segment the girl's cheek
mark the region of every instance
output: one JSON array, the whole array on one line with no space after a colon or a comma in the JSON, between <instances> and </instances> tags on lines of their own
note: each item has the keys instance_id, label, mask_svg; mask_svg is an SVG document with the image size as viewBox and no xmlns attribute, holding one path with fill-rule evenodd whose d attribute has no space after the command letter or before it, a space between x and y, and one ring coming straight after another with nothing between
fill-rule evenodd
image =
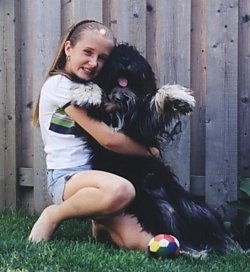
<instances>
[{"instance_id":1,"label":"girl's cheek","mask_svg":"<svg viewBox=\"0 0 250 272\"><path fill-rule=\"evenodd\" d=\"M102 66L98 64L98 66L96 68L96 72L99 73L100 69L101 71Z\"/></svg>"},{"instance_id":2,"label":"girl's cheek","mask_svg":"<svg viewBox=\"0 0 250 272\"><path fill-rule=\"evenodd\" d=\"M98 64L98 70L99 70L103 67L104 63L104 61L99 61Z\"/></svg>"}]
</instances>

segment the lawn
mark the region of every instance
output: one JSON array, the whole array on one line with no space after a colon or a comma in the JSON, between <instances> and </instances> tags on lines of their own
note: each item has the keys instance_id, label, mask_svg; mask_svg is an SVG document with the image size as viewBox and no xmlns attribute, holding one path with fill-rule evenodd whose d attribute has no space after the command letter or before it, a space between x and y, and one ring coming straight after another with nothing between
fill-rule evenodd
<instances>
[{"instance_id":1,"label":"lawn","mask_svg":"<svg viewBox=\"0 0 250 272\"><path fill-rule=\"evenodd\" d=\"M0 212L0 272L4 271L8 272L15 271L19 272L48 271L54 272L59 271L68 271L100 272L115 271L134 272L175 271L188 272L195 271L200 272L207 271L214 272L219 271L227 272L231 271L233 272L250 271L250 254L237 252L232 253L220 256L216 255L210 255L204 260L185 257L181 256L174 260L167 259L163 260L149 258L145 252L124 250L108 245L95 242L91 237L91 231L90 223L78 220L70 220L63 223L57 231L53 240L51 241L39 244L34 244L27 241L28 234L37 217L29 215L24 212L7 212Z\"/></svg>"}]
</instances>

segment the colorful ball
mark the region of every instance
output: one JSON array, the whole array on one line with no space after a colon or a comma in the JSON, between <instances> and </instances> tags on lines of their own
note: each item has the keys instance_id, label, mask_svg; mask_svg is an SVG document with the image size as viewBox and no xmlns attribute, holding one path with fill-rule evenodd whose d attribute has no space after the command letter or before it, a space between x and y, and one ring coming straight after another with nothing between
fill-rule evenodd
<instances>
[{"instance_id":1,"label":"colorful ball","mask_svg":"<svg viewBox=\"0 0 250 272\"><path fill-rule=\"evenodd\" d=\"M147 252L150 257L154 257L155 258L159 257L166 258L175 258L179 256L180 250L180 246L179 242L177 238L171 235L165 234L158 234L151 239L148 245Z\"/></svg>"}]
</instances>

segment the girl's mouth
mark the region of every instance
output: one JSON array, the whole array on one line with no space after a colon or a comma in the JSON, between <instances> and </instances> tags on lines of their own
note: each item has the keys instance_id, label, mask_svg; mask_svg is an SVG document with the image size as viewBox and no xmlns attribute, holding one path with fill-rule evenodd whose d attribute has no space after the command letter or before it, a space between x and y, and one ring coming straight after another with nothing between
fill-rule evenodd
<instances>
[{"instance_id":1,"label":"girl's mouth","mask_svg":"<svg viewBox=\"0 0 250 272\"><path fill-rule=\"evenodd\" d=\"M94 69L91 69L87 67L83 67L81 68L84 72L84 73L88 75L89 76L94 76L96 72Z\"/></svg>"}]
</instances>

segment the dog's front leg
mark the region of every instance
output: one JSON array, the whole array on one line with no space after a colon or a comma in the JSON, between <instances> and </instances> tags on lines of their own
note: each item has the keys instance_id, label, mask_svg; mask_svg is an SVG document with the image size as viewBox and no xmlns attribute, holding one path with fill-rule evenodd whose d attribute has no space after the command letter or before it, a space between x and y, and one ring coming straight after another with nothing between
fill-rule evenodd
<instances>
[{"instance_id":1,"label":"dog's front leg","mask_svg":"<svg viewBox=\"0 0 250 272\"><path fill-rule=\"evenodd\" d=\"M144 107L143 114L144 118L143 123L144 128L142 129L147 132L144 136L148 137L148 139L156 137L162 133L166 133L171 134L169 130L173 127L174 123L178 121L181 116L191 113L195 105L195 100L190 89L184 87L180 85L165 85L156 91L157 92L152 96L145 99L143 107Z\"/></svg>"},{"instance_id":2,"label":"dog's front leg","mask_svg":"<svg viewBox=\"0 0 250 272\"><path fill-rule=\"evenodd\" d=\"M85 84L81 83L76 83L72 84L71 91L72 89L72 97L71 104L83 108L87 111L88 115L97 120L100 120L105 121L109 120L109 115L106 111L105 104L106 100L106 96L100 87L96 84L92 82L89 82Z\"/></svg>"},{"instance_id":3,"label":"dog's front leg","mask_svg":"<svg viewBox=\"0 0 250 272\"><path fill-rule=\"evenodd\" d=\"M171 121L173 118L177 117L191 113L195 105L195 100L190 89L184 87L178 84L174 85L167 84L158 89L156 93L152 98L150 102L150 108L154 114L155 118L167 122Z\"/></svg>"}]
</instances>

